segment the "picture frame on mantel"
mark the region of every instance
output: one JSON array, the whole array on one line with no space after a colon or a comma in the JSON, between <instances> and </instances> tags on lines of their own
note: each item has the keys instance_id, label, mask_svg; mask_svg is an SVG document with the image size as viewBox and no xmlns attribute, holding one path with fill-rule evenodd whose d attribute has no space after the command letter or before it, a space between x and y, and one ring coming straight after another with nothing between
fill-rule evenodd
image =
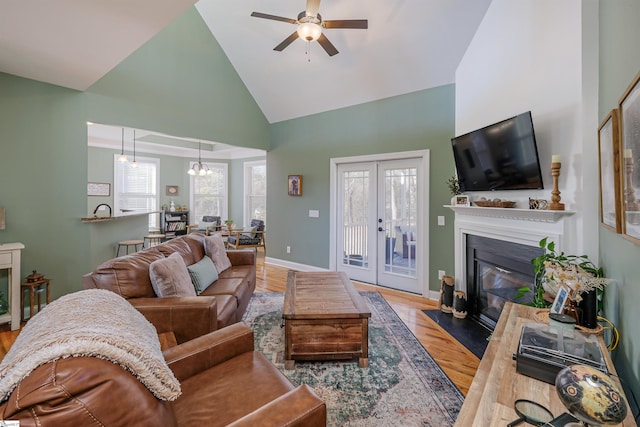
<instances>
[{"instance_id":1,"label":"picture frame on mantel","mask_svg":"<svg viewBox=\"0 0 640 427\"><path fill-rule=\"evenodd\" d=\"M620 172L621 192L620 197L622 231L624 238L640 245L640 201L637 197L636 190L640 185L640 73L638 73L620 99L619 104L620 132Z\"/></svg>"},{"instance_id":2,"label":"picture frame on mantel","mask_svg":"<svg viewBox=\"0 0 640 427\"><path fill-rule=\"evenodd\" d=\"M600 125L598 129L599 165L600 189L600 222L606 228L616 233L622 233L622 215L620 177L620 128L619 109L613 109L605 118Z\"/></svg>"}]
</instances>

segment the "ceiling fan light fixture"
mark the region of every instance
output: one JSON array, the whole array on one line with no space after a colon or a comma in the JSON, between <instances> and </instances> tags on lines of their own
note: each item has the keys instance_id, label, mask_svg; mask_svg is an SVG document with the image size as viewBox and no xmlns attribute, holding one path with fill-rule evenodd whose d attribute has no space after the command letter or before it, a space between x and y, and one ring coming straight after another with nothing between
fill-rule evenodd
<instances>
[{"instance_id":1,"label":"ceiling fan light fixture","mask_svg":"<svg viewBox=\"0 0 640 427\"><path fill-rule=\"evenodd\" d=\"M312 22L304 22L299 25L297 31L299 37L306 41L315 41L321 36L322 32L322 28L320 24Z\"/></svg>"}]
</instances>

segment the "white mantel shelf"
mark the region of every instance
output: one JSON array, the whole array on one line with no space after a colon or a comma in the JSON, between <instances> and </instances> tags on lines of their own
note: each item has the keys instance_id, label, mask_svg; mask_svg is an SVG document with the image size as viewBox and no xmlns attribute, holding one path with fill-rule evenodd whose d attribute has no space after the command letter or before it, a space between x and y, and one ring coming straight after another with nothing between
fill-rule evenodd
<instances>
[{"instance_id":1,"label":"white mantel shelf","mask_svg":"<svg viewBox=\"0 0 640 427\"><path fill-rule=\"evenodd\" d=\"M466 215L481 216L487 217L511 219L551 223L556 222L565 217L575 214L575 211L560 210L537 210L529 209L507 208L480 207L476 206L467 206L445 205L443 206L452 209L454 212Z\"/></svg>"}]
</instances>

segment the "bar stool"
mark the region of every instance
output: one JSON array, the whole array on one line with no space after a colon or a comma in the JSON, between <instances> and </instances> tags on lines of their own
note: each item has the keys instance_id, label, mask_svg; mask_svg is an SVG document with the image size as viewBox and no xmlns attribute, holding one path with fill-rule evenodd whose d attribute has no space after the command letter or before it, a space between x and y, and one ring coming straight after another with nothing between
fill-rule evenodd
<instances>
[{"instance_id":1,"label":"bar stool","mask_svg":"<svg viewBox=\"0 0 640 427\"><path fill-rule=\"evenodd\" d=\"M144 238L145 244L142 246L148 248L156 245L162 243L162 241L165 237L165 235L163 234L151 234L144 236ZM148 245L147 243L148 240Z\"/></svg>"},{"instance_id":2,"label":"bar stool","mask_svg":"<svg viewBox=\"0 0 640 427\"><path fill-rule=\"evenodd\" d=\"M26 320L25 314L24 299L25 291L28 290L30 309L29 314L29 318L33 317L36 299L37 297L37 302L38 312L40 312L42 303L41 298L42 294L46 294L46 304L50 304L50 279L46 278L41 274L33 270L33 273L26 278L27 282L21 284L20 300L21 314L21 322Z\"/></svg>"},{"instance_id":3,"label":"bar stool","mask_svg":"<svg viewBox=\"0 0 640 427\"><path fill-rule=\"evenodd\" d=\"M118 242L118 245L116 253L116 257L120 256L119 255L119 252L121 247L125 247L127 252L125 253L129 254L130 247L133 247L133 252L139 251L138 247L139 245L141 250L142 249L144 245L144 240L139 240L136 239L132 240L126 240Z\"/></svg>"}]
</instances>

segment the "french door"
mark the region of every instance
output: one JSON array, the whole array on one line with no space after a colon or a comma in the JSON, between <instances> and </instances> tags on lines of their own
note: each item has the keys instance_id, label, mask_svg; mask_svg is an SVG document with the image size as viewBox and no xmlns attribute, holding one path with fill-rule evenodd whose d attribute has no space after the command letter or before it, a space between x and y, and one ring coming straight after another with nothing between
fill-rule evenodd
<instances>
[{"instance_id":1,"label":"french door","mask_svg":"<svg viewBox=\"0 0 640 427\"><path fill-rule=\"evenodd\" d=\"M423 251L426 245L421 241L423 222L419 220L423 203L421 199L423 180L422 159L412 159L390 160L339 164L337 168L336 214L336 270L346 272L352 279L421 294L423 290L421 284Z\"/></svg>"}]
</instances>

